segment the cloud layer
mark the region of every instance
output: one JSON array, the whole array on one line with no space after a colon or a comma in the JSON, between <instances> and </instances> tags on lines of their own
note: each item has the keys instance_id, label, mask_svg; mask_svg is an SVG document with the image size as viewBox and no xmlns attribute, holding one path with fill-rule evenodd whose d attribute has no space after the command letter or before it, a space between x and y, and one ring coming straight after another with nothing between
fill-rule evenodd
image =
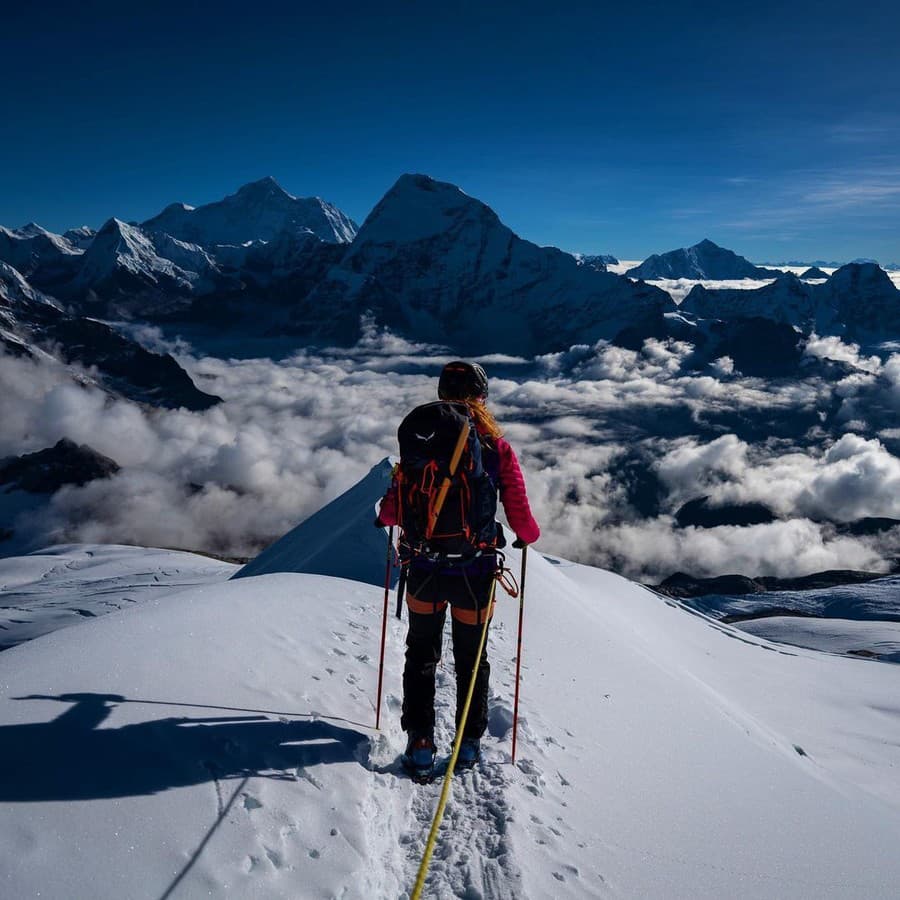
<instances>
[{"instance_id":1,"label":"cloud layer","mask_svg":"<svg viewBox=\"0 0 900 900\"><path fill-rule=\"evenodd\" d=\"M681 367L691 348L677 342L648 341L640 353L599 343L532 360L496 356L483 361L491 377L491 403L522 461L533 505L543 530L541 550L613 568L631 577L654 580L680 569L700 576L727 573L795 575L831 568L886 569L897 550L889 538L858 538L839 533L834 524L873 515L900 518L900 432L892 426L900 407L900 355L870 355L832 338L811 340L807 354L817 374L790 382L743 378L722 360L705 374L685 374ZM396 426L409 407L435 398L436 374L447 358L438 348L419 346L371 328L353 350L303 351L284 361L194 358L184 344L175 348L200 388L224 397L225 403L204 413L146 410L75 383L59 364L0 357L1 455L37 450L65 436L114 458L123 468L113 479L61 490L44 511L18 523L39 543L63 540L142 543L248 557L348 488L384 456L396 453ZM780 520L747 528L679 529L672 516L683 503L705 494L713 504L764 502ZM149 331L141 339L160 345L160 334Z\"/></svg>"}]
</instances>

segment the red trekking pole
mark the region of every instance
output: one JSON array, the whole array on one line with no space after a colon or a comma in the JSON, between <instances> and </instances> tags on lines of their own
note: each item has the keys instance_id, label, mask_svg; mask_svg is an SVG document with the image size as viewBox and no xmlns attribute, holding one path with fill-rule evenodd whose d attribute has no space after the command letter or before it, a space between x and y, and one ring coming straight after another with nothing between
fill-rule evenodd
<instances>
[{"instance_id":1,"label":"red trekking pole","mask_svg":"<svg viewBox=\"0 0 900 900\"><path fill-rule=\"evenodd\" d=\"M388 614L388 604L393 545L393 526L390 525L387 545L386 566L382 631L376 707L376 730L380 730L380 719L386 636L386 629Z\"/></svg>"},{"instance_id":2,"label":"red trekking pole","mask_svg":"<svg viewBox=\"0 0 900 900\"><path fill-rule=\"evenodd\" d=\"M524 606L527 551L527 545L522 548L520 583L518 633L516 659L515 695L514 704L513 727L511 762L515 764L516 754L518 713L519 701L520 670L522 653Z\"/></svg>"}]
</instances>

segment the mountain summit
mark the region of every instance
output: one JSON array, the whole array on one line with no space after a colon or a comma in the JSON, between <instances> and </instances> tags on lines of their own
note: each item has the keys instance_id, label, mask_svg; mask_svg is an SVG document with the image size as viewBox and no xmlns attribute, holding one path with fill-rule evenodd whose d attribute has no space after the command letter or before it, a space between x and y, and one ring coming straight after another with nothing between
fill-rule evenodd
<instances>
[{"instance_id":1,"label":"mountain summit","mask_svg":"<svg viewBox=\"0 0 900 900\"><path fill-rule=\"evenodd\" d=\"M209 247L219 244L243 244L253 241L272 241L287 235L303 238L311 236L330 243L347 243L352 241L357 229L355 223L334 206L319 198L296 198L283 189L274 178L269 176L244 185L235 193L220 200L194 208L180 203L169 205L158 215L142 223L141 228L147 231L165 233L180 240Z\"/></svg>"},{"instance_id":2,"label":"mountain summit","mask_svg":"<svg viewBox=\"0 0 900 900\"><path fill-rule=\"evenodd\" d=\"M744 258L727 249L721 247L707 238L695 245L661 254L653 254L641 264L627 271L626 276L644 279L692 279L703 280L770 279L778 273L757 267Z\"/></svg>"},{"instance_id":3,"label":"mountain summit","mask_svg":"<svg viewBox=\"0 0 900 900\"><path fill-rule=\"evenodd\" d=\"M474 353L495 351L525 354L569 347L572 343L615 337L625 327L660 317L675 306L668 294L659 289L578 264L574 257L553 247L540 247L515 235L488 206L454 186L420 174L403 175L372 211L346 252L297 311L296 324L308 333L326 326L334 329L333 338L352 340L362 311L370 310L379 323L420 340L445 344Z\"/></svg>"}]
</instances>

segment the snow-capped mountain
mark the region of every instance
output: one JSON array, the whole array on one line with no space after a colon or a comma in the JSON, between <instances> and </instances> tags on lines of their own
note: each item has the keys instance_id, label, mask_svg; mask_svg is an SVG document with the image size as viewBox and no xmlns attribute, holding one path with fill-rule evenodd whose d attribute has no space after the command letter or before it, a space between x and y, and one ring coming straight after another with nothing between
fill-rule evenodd
<instances>
[{"instance_id":1,"label":"snow-capped mountain","mask_svg":"<svg viewBox=\"0 0 900 900\"><path fill-rule=\"evenodd\" d=\"M422 175L403 175L376 206L341 259L296 310L293 322L301 334L325 334L334 339L355 340L362 311L370 311L378 322L402 334L475 352L495 351L527 354L562 348L574 342L611 338L633 323L656 319L675 305L664 291L578 264L573 256L553 248L542 248L515 235L489 207L453 186Z\"/></svg>"},{"instance_id":2,"label":"snow-capped mountain","mask_svg":"<svg viewBox=\"0 0 900 900\"><path fill-rule=\"evenodd\" d=\"M0 260L13 267L25 277L33 281L37 287L57 284L70 279L77 270L83 252L64 237L47 231L31 222L22 228L13 230L0 226Z\"/></svg>"},{"instance_id":3,"label":"snow-capped mountain","mask_svg":"<svg viewBox=\"0 0 900 900\"><path fill-rule=\"evenodd\" d=\"M312 237L331 243L347 243L353 240L357 230L355 223L334 206L319 198L296 198L283 189L273 178L267 177L243 186L236 193L221 200L194 208L182 203L173 203L156 216L142 223L142 228L147 231L164 233L184 241L210 247L219 244L239 245L253 241L275 241L287 235L296 239Z\"/></svg>"},{"instance_id":4,"label":"snow-capped mountain","mask_svg":"<svg viewBox=\"0 0 900 900\"><path fill-rule=\"evenodd\" d=\"M190 306L198 298L214 296L226 301L244 292L247 305L265 299L265 292L274 284L276 294L283 281L292 296L300 283L308 294L310 273L331 265L337 256L328 249L352 241L357 225L334 206L318 198L294 198L269 177L246 185L225 199L195 208L175 203L141 226L111 217L97 233L84 225L57 236L33 223L15 230L0 227L0 261L9 263L37 287L93 315L112 318L194 316ZM209 316L210 309L202 309L199 317Z\"/></svg>"},{"instance_id":5,"label":"snow-capped mountain","mask_svg":"<svg viewBox=\"0 0 900 900\"><path fill-rule=\"evenodd\" d=\"M97 231L85 225L70 229L64 232L62 237L68 241L70 245L77 249L84 250L89 247Z\"/></svg>"},{"instance_id":6,"label":"snow-capped mountain","mask_svg":"<svg viewBox=\"0 0 900 900\"><path fill-rule=\"evenodd\" d=\"M179 323L189 324L197 341L206 327L222 341L230 329L238 337L273 337L299 344L355 342L363 316L412 339L452 346L462 353L497 352L531 355L605 338L639 350L644 338L672 335L674 305L668 293L635 278L681 279L679 291L687 292L691 280L779 279L760 290L718 291L697 285L680 312L714 319L759 318L829 334L872 334L895 326L894 292L882 270L869 263L815 286L757 266L706 239L696 246L650 258L623 277L606 271L607 257L574 255L533 244L515 235L489 207L452 185L421 175L403 175L386 194L359 229L343 213L321 199L295 199L269 177L249 184L222 200L195 208L175 203L139 226L112 217L96 234L84 226L56 236L33 224L16 230L0 229L0 259L16 267L30 284L86 316L161 322L177 334ZM690 340L705 330L678 326L678 337Z\"/></svg>"},{"instance_id":7,"label":"snow-capped mountain","mask_svg":"<svg viewBox=\"0 0 900 900\"><path fill-rule=\"evenodd\" d=\"M646 280L661 279L677 279L681 278L703 280L770 279L778 273L756 266L734 252L719 246L707 239L690 247L650 256L642 263L626 272L627 276Z\"/></svg>"},{"instance_id":8,"label":"snow-capped mountain","mask_svg":"<svg viewBox=\"0 0 900 900\"><path fill-rule=\"evenodd\" d=\"M81 299L86 309L120 317L169 313L186 308L195 295L211 292L224 281L213 259L201 248L161 233L150 234L113 217L105 223L83 254L78 272L73 280L58 292L69 299Z\"/></svg>"},{"instance_id":9,"label":"snow-capped mountain","mask_svg":"<svg viewBox=\"0 0 900 900\"><path fill-rule=\"evenodd\" d=\"M618 265L618 261L616 257L612 255L606 254L595 255L589 254L574 253L573 255L579 264L600 271L606 271L608 266L613 265Z\"/></svg>"},{"instance_id":10,"label":"snow-capped mountain","mask_svg":"<svg viewBox=\"0 0 900 900\"><path fill-rule=\"evenodd\" d=\"M727 320L753 317L769 319L794 326L805 334L840 335L867 342L896 334L900 328L900 293L884 270L872 263L861 264L851 263L839 268L824 284L808 284L789 273L784 273L774 282L755 290L711 289L696 285L678 309L702 318Z\"/></svg>"}]
</instances>

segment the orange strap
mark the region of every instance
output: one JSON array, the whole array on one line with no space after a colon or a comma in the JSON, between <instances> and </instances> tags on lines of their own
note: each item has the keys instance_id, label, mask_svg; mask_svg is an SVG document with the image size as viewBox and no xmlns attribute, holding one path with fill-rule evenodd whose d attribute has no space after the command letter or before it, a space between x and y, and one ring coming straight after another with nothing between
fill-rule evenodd
<instances>
[{"instance_id":1,"label":"orange strap","mask_svg":"<svg viewBox=\"0 0 900 900\"><path fill-rule=\"evenodd\" d=\"M408 594L405 600L410 611L418 614L429 615L441 612L447 607L447 601L440 601L436 603L420 600ZM485 621L485 616L488 611L486 607L478 611L470 609L451 606L451 614L456 620L468 625L479 625ZM491 601L488 618L492 617L495 603Z\"/></svg>"},{"instance_id":2,"label":"orange strap","mask_svg":"<svg viewBox=\"0 0 900 900\"><path fill-rule=\"evenodd\" d=\"M436 603L428 601L421 601L407 593L407 605L411 612L430 615L443 610L447 606L446 601L440 601Z\"/></svg>"},{"instance_id":3,"label":"orange strap","mask_svg":"<svg viewBox=\"0 0 900 900\"><path fill-rule=\"evenodd\" d=\"M470 427L467 419L460 432L450 462L448 477L444 478L438 493L434 507L429 512L429 519L426 530L426 540L431 538L448 492L452 478L455 474L468 438Z\"/></svg>"},{"instance_id":4,"label":"orange strap","mask_svg":"<svg viewBox=\"0 0 900 900\"><path fill-rule=\"evenodd\" d=\"M451 615L458 621L464 624L471 625L479 625L485 622L486 617L488 619L492 618L494 607L493 600L489 607L483 608L477 611L472 609L451 606Z\"/></svg>"}]
</instances>

